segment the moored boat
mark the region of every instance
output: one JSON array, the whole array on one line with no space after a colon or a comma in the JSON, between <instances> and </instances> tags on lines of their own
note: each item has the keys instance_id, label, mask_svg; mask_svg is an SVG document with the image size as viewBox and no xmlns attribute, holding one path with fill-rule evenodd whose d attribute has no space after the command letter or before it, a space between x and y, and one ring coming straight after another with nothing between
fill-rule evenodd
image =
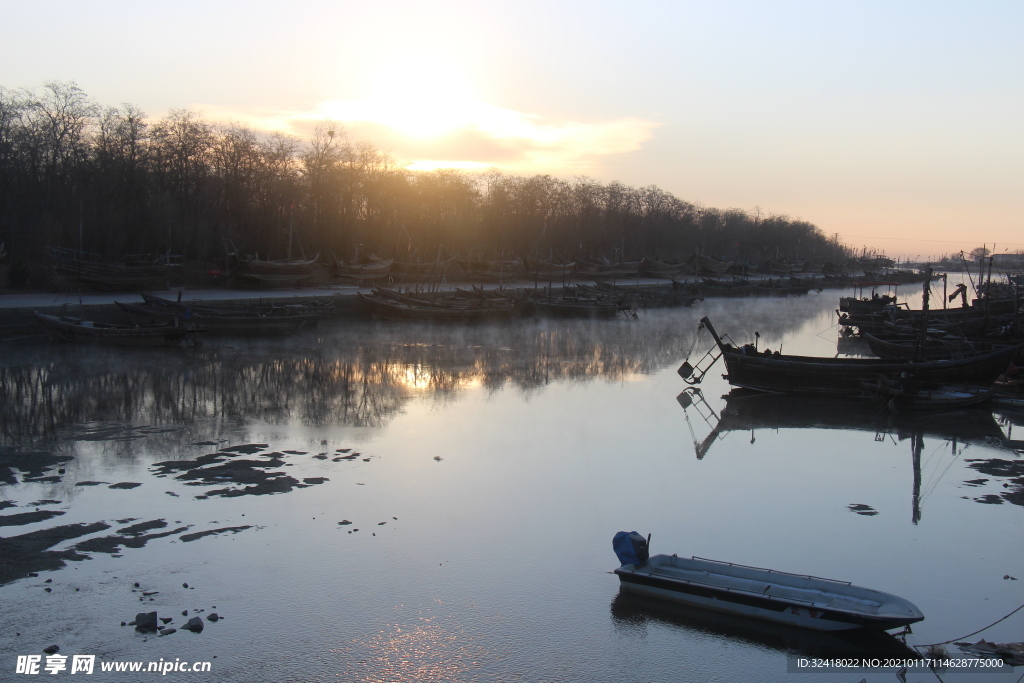
<instances>
[{"instance_id":1,"label":"moored boat","mask_svg":"<svg viewBox=\"0 0 1024 683\"><path fill-rule=\"evenodd\" d=\"M146 254L136 254L124 256L116 263L107 262L98 254L63 248L47 247L46 254L54 273L58 280L68 286L80 286L98 290L117 291L135 291L154 286L166 286L169 280L176 277L181 267L181 256L169 254L158 255Z\"/></svg>"},{"instance_id":2,"label":"moored boat","mask_svg":"<svg viewBox=\"0 0 1024 683\"><path fill-rule=\"evenodd\" d=\"M172 321L162 324L142 326L91 321L67 316L56 316L32 311L41 328L53 339L59 341L115 346L149 347L170 346L192 342L199 329L193 324L184 324L179 321Z\"/></svg>"},{"instance_id":3,"label":"moored boat","mask_svg":"<svg viewBox=\"0 0 1024 683\"><path fill-rule=\"evenodd\" d=\"M514 309L509 305L487 305L482 302L474 306L465 305L451 306L438 303L409 300L400 300L379 295L365 295L359 291L358 295L373 317L385 320L405 320L438 323L461 323L502 322L511 319Z\"/></svg>"},{"instance_id":4,"label":"moored boat","mask_svg":"<svg viewBox=\"0 0 1024 683\"><path fill-rule=\"evenodd\" d=\"M356 280L375 280L387 277L393 263L393 259L380 260L362 264L346 264L339 260L335 256L335 261L332 272L335 277Z\"/></svg>"},{"instance_id":5,"label":"moored boat","mask_svg":"<svg viewBox=\"0 0 1024 683\"><path fill-rule=\"evenodd\" d=\"M1010 345L962 358L951 359L914 361L861 358L827 358L783 355L778 352L760 351L753 345L736 346L718 335L707 317L701 319L701 326L709 331L717 346L695 367L686 361L678 372L690 384L698 383L712 363L720 356L725 360L730 385L769 392L826 395L854 398L876 398L879 394L879 386L896 383L902 386L909 383L922 389L948 384L964 383L983 386L989 385L1008 368L1021 345Z\"/></svg>"},{"instance_id":6,"label":"moored boat","mask_svg":"<svg viewBox=\"0 0 1024 683\"><path fill-rule=\"evenodd\" d=\"M695 557L689 558L661 554L649 556L648 541L635 532L617 532L612 544L622 565L614 571L619 577L622 589L651 597L701 608L822 631L839 631L859 629L886 630L908 626L925 619L920 610L909 601L891 594L854 585L848 582L790 573Z\"/></svg>"},{"instance_id":7,"label":"moored boat","mask_svg":"<svg viewBox=\"0 0 1024 683\"><path fill-rule=\"evenodd\" d=\"M116 302L136 323L151 324L179 319L203 326L209 334L220 335L268 336L291 334L301 329L313 326L332 309L328 306L299 304L286 306L274 305L249 305L242 307L219 306L201 303L173 301L143 293L144 305Z\"/></svg>"}]
</instances>

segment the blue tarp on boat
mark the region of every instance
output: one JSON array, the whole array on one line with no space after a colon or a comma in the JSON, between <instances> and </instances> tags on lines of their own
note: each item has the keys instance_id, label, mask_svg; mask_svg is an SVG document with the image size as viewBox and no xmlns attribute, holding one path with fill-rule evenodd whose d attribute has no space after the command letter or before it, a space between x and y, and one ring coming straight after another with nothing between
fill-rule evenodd
<instances>
[{"instance_id":1,"label":"blue tarp on boat","mask_svg":"<svg viewBox=\"0 0 1024 683\"><path fill-rule=\"evenodd\" d=\"M613 538L613 548L622 566L630 564L640 565L648 561L649 555L647 539L635 531L630 532L618 531Z\"/></svg>"}]
</instances>

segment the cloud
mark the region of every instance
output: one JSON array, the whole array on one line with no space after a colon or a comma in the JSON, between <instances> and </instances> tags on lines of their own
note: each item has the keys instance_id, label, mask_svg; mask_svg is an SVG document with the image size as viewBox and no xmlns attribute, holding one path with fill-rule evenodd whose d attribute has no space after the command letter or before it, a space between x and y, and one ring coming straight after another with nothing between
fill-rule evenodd
<instances>
[{"instance_id":1,"label":"cloud","mask_svg":"<svg viewBox=\"0 0 1024 683\"><path fill-rule=\"evenodd\" d=\"M512 172L571 174L591 174L603 165L603 158L640 150L659 123L637 118L586 122L551 118L507 109L483 103L466 101L421 107L387 107L367 101L328 100L307 111L243 111L208 105L194 107L215 118L236 121L259 130L288 132L307 139L319 123L328 120L339 122L353 140L367 140L415 170L444 167L469 168L495 167Z\"/></svg>"}]
</instances>

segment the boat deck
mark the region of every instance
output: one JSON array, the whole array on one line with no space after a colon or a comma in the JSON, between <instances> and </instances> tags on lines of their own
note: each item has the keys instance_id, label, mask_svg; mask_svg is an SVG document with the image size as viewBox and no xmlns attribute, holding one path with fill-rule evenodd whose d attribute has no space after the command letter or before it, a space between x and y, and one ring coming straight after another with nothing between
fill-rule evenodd
<instances>
[{"instance_id":1,"label":"boat deck","mask_svg":"<svg viewBox=\"0 0 1024 683\"><path fill-rule=\"evenodd\" d=\"M872 614L879 614L884 603L878 601L806 586L793 585L719 573L709 570L685 567L662 563L676 559L681 563L689 560L669 557L666 561L656 556L649 565L637 571L659 577L749 595L797 603L813 608ZM808 579L779 573L779 578L799 581ZM836 587L851 588L847 583L836 582Z\"/></svg>"}]
</instances>

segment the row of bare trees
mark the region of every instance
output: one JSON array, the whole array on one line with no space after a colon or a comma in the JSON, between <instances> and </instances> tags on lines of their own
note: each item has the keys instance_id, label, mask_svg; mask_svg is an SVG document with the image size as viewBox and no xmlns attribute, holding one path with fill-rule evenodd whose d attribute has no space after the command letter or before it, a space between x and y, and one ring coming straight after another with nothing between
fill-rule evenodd
<instances>
[{"instance_id":1,"label":"row of bare trees","mask_svg":"<svg viewBox=\"0 0 1024 683\"><path fill-rule=\"evenodd\" d=\"M546 175L527 177L492 171L477 175L450 170L412 172L369 143L351 141L340 127L325 121L308 142L283 133L266 135L236 123L215 123L190 110L175 110L155 121L134 106L102 107L72 82L51 82L34 90L0 89L0 236L13 262L41 262L46 245L80 248L112 259L123 254L172 251L194 261L208 261L223 255L223 239L229 239L244 251L273 258L285 256L292 230L305 252L337 253L343 259L373 253L385 257L433 259L441 250L492 258L513 254L559 259L656 257L665 260L683 259L696 252L754 261L769 257L802 257L820 261L842 257L845 252L811 224L781 216L713 209L686 202L656 187L636 188L584 178L565 180Z\"/></svg>"}]
</instances>

